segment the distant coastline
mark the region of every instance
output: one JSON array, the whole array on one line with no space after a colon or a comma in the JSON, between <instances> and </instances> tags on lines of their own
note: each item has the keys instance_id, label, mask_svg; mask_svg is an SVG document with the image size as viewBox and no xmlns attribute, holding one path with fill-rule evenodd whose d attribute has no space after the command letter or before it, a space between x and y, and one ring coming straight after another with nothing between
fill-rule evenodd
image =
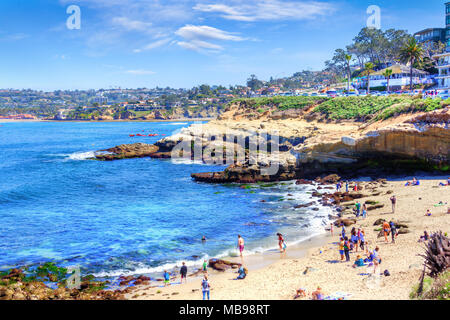
<instances>
[{"instance_id":1,"label":"distant coastline","mask_svg":"<svg viewBox=\"0 0 450 320\"><path fill-rule=\"evenodd\" d=\"M180 119L170 119L164 120L162 119L144 120L119 119L115 120L59 120L37 119L0 119L0 123L28 122L84 122L89 123L87 122L100 123L106 123L129 122L181 122L179 121L187 122L204 121L208 121L215 120L215 118L182 118Z\"/></svg>"}]
</instances>

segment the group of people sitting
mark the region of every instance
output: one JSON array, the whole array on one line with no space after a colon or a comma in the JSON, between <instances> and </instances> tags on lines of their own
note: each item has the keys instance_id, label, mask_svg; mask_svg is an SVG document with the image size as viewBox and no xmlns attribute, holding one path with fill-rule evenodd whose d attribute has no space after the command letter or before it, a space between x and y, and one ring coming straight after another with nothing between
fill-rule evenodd
<instances>
[{"instance_id":1,"label":"group of people sitting","mask_svg":"<svg viewBox=\"0 0 450 320\"><path fill-rule=\"evenodd\" d=\"M440 186L450 186L450 177L448 178L446 183L441 182L439 185Z\"/></svg>"},{"instance_id":2,"label":"group of people sitting","mask_svg":"<svg viewBox=\"0 0 450 320\"><path fill-rule=\"evenodd\" d=\"M418 186L420 185L420 181L415 178L413 178L412 182L408 181L405 185L406 186Z\"/></svg>"},{"instance_id":3,"label":"group of people sitting","mask_svg":"<svg viewBox=\"0 0 450 320\"><path fill-rule=\"evenodd\" d=\"M314 300L324 300L325 298L325 297L322 291L322 289L319 285L316 290L311 293L311 299ZM295 296L294 295L294 299L305 298L307 297L307 293L306 289L301 288L299 289L298 289Z\"/></svg>"}]
</instances>

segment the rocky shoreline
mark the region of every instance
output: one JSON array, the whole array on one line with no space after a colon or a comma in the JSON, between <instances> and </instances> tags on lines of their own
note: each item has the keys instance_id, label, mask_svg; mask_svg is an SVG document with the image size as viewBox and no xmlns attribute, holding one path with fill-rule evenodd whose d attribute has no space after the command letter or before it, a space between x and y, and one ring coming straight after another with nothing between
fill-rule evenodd
<instances>
[{"instance_id":1,"label":"rocky shoreline","mask_svg":"<svg viewBox=\"0 0 450 320\"><path fill-rule=\"evenodd\" d=\"M355 121L331 123L329 121L313 120L307 115L295 114L295 119L273 120L272 118L240 121L230 120L237 111L231 107L230 114L225 113L220 119L204 125L192 125L173 136L164 138L153 145L143 144L123 145L96 153L95 159L106 161L146 157L161 159L169 159L174 156L200 160L206 163L223 164L233 162L224 171L191 174L194 181L212 183L248 183L284 181L303 178L311 179L322 175L337 174L346 178L353 178L359 176L377 177L395 174L405 174L417 171L423 171L441 174L449 170L450 164L450 108L428 113L402 115L393 119L366 124ZM278 138L278 150L250 152L250 139L256 132L265 134L269 145L275 138L275 130ZM265 169L274 165L279 168L275 174L265 174ZM185 149L177 153L173 149L181 144L186 144ZM227 153L221 158L215 154L216 151ZM230 133L234 137L234 141L229 140ZM195 152L201 151L200 158ZM238 153L244 156L238 159Z\"/></svg>"}]
</instances>

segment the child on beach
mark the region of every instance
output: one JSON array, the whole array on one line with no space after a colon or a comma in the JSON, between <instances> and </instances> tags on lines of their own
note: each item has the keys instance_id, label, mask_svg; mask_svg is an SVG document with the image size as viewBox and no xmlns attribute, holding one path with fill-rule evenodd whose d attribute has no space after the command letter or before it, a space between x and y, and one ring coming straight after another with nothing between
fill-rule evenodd
<instances>
[{"instance_id":1,"label":"child on beach","mask_svg":"<svg viewBox=\"0 0 450 320\"><path fill-rule=\"evenodd\" d=\"M168 273L165 269L164 271L164 276L163 274L164 280L164 285L165 287L170 285L170 273Z\"/></svg>"},{"instance_id":2,"label":"child on beach","mask_svg":"<svg viewBox=\"0 0 450 320\"><path fill-rule=\"evenodd\" d=\"M210 285L208 281L208 276L206 275L204 275L204 278L201 285L202 289L203 296L203 300L206 300L206 295L209 301L210 299Z\"/></svg>"},{"instance_id":3,"label":"child on beach","mask_svg":"<svg viewBox=\"0 0 450 320\"><path fill-rule=\"evenodd\" d=\"M342 237L340 238L339 247L339 253L341 257L341 261L344 261L344 244L345 246L344 238Z\"/></svg>"},{"instance_id":4,"label":"child on beach","mask_svg":"<svg viewBox=\"0 0 450 320\"><path fill-rule=\"evenodd\" d=\"M202 268L203 272L207 273L207 267L208 265L207 260L204 260L204 262Z\"/></svg>"},{"instance_id":5,"label":"child on beach","mask_svg":"<svg viewBox=\"0 0 450 320\"><path fill-rule=\"evenodd\" d=\"M242 280L246 278L247 274L245 267L242 264L238 271L239 274L236 280Z\"/></svg>"},{"instance_id":6,"label":"child on beach","mask_svg":"<svg viewBox=\"0 0 450 320\"><path fill-rule=\"evenodd\" d=\"M429 217L433 215L432 214L430 210L431 209L428 209L425 215L425 216Z\"/></svg>"},{"instance_id":7,"label":"child on beach","mask_svg":"<svg viewBox=\"0 0 450 320\"><path fill-rule=\"evenodd\" d=\"M362 267L366 265L365 264L364 261L360 255L358 255L357 258L354 263L352 267L354 268L358 267Z\"/></svg>"},{"instance_id":8,"label":"child on beach","mask_svg":"<svg viewBox=\"0 0 450 320\"><path fill-rule=\"evenodd\" d=\"M244 239L240 236L242 235L238 235L238 243L237 245L240 252L240 256L243 257L244 245Z\"/></svg>"}]
</instances>

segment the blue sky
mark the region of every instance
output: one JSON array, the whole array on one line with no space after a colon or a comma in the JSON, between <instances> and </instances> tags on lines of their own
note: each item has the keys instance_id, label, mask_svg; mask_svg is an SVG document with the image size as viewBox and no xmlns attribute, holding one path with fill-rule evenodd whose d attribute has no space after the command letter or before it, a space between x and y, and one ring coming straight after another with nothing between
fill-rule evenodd
<instances>
[{"instance_id":1,"label":"blue sky","mask_svg":"<svg viewBox=\"0 0 450 320\"><path fill-rule=\"evenodd\" d=\"M163 87L167 86L188 88L205 83L212 85L244 84L250 74L255 74L262 79L287 76L301 70L318 70L323 68L324 61L332 57L334 49L346 46L365 24L368 17L366 10L369 5L378 5L381 9L381 29L394 28L407 30L412 33L428 27L443 27L445 22L444 1L394 0L314 0L218 0L1 0L0 5L0 88L26 88L47 90L64 89ZM78 5L81 10L81 30L69 30L65 24L70 15L65 12L70 5Z\"/></svg>"}]
</instances>

